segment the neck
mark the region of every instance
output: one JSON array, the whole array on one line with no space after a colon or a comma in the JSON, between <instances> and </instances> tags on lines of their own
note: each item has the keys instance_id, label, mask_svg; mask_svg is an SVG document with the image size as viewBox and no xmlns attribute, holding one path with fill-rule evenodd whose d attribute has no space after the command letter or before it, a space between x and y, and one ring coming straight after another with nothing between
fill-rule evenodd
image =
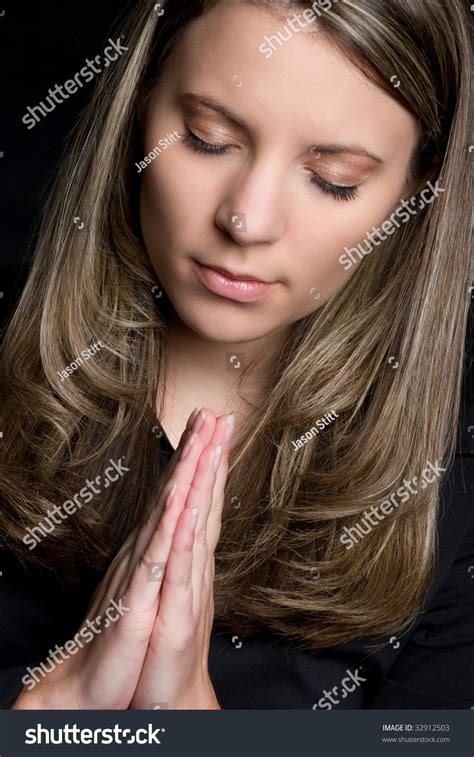
<instances>
[{"instance_id":1,"label":"neck","mask_svg":"<svg viewBox=\"0 0 474 757\"><path fill-rule=\"evenodd\" d=\"M173 313L168 320L169 348L169 360L167 373L169 382L182 396L187 393L196 397L196 403L211 407L218 415L238 409L242 406L242 393L250 403L259 401L268 389L269 381L274 374L273 368L287 336L287 331L280 331L252 341L228 343L207 340L191 329ZM249 365L247 373L242 376L242 370Z\"/></svg>"}]
</instances>

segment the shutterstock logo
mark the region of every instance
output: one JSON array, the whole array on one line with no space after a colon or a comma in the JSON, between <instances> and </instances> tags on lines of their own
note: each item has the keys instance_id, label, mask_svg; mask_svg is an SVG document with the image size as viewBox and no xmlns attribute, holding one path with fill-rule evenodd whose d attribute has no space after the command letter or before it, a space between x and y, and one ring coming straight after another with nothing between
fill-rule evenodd
<instances>
[{"instance_id":1,"label":"shutterstock logo","mask_svg":"<svg viewBox=\"0 0 474 757\"><path fill-rule=\"evenodd\" d=\"M279 49L275 45L275 41L280 48L295 35L314 22L323 15L322 11L329 13L338 2L345 2L345 0L314 0L311 7L306 9L301 13L296 12L289 18L287 18L287 25L275 35L267 36L264 37L264 42L259 46L259 50L266 58L270 58Z\"/></svg>"},{"instance_id":2,"label":"shutterstock logo","mask_svg":"<svg viewBox=\"0 0 474 757\"><path fill-rule=\"evenodd\" d=\"M389 219L385 220L380 227L372 227L372 231L368 232L364 240L355 247L349 248L345 246L345 253L339 257L339 261L346 271L377 247L397 230L419 212L429 205L443 193L446 189L439 187L439 181L434 185L429 181L425 189L421 192L417 204L417 196L412 196L409 201L402 199L400 205L392 214Z\"/></svg>"},{"instance_id":3,"label":"shutterstock logo","mask_svg":"<svg viewBox=\"0 0 474 757\"><path fill-rule=\"evenodd\" d=\"M415 476L410 480L404 479L402 485L385 500L379 504L373 505L363 513L364 517L359 520L354 526L349 527L345 526L340 537L340 542L346 546L346 550L350 550L356 545L382 521L401 505L409 500L411 496L418 494L419 488L423 490L429 485L434 483L447 469L441 467L438 460L435 464L428 462L421 475L421 481Z\"/></svg>"},{"instance_id":4,"label":"shutterstock logo","mask_svg":"<svg viewBox=\"0 0 474 757\"><path fill-rule=\"evenodd\" d=\"M330 710L341 703L341 699L346 699L348 695L352 693L364 683L368 680L361 676L359 671L363 671L363 667L359 666L353 671L346 669L347 676L340 682L341 692L339 692L339 688L336 684L331 690L323 690L323 696L313 705L312 710L325 709Z\"/></svg>"},{"instance_id":5,"label":"shutterstock logo","mask_svg":"<svg viewBox=\"0 0 474 757\"><path fill-rule=\"evenodd\" d=\"M22 119L22 121L30 131L44 117L55 109L57 105L62 104L71 95L76 93L80 87L81 88L87 83L93 80L95 76L101 73L102 69L99 64L102 63L101 55L97 55L93 60L86 59L86 64L78 73L74 74L73 78L67 80L61 85L56 84L48 90L48 96L37 105L32 107L28 105L27 112ZM122 37L119 37L116 41L108 39L109 44L104 50L104 67L107 68L110 64L118 59L129 48L122 45L120 41Z\"/></svg>"},{"instance_id":6,"label":"shutterstock logo","mask_svg":"<svg viewBox=\"0 0 474 757\"><path fill-rule=\"evenodd\" d=\"M71 515L75 513L77 509L90 502L94 496L101 493L102 475L98 475L93 480L87 479L83 488L70 499L64 501L61 506L56 504L52 509L47 511L47 516L35 526L26 528L27 534L23 537L23 541L29 550L33 550L39 543L59 525ZM104 479L103 485L105 489L125 475L131 469L124 466L122 462L124 458L120 458L117 462L112 459L109 460L110 466L106 468L103 475Z\"/></svg>"}]
</instances>

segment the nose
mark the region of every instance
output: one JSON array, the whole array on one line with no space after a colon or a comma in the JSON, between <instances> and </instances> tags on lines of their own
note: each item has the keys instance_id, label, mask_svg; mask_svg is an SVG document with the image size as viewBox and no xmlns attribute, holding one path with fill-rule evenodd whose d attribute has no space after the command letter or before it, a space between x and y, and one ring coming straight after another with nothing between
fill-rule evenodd
<instances>
[{"instance_id":1,"label":"nose","mask_svg":"<svg viewBox=\"0 0 474 757\"><path fill-rule=\"evenodd\" d=\"M230 235L239 246L249 246L261 244L273 244L281 238L285 229L285 220L282 183L281 175L278 179L276 168L268 162L264 165L255 163L252 167L241 174L237 181L232 176L232 185L226 193L216 212L215 223L221 230Z\"/></svg>"}]
</instances>

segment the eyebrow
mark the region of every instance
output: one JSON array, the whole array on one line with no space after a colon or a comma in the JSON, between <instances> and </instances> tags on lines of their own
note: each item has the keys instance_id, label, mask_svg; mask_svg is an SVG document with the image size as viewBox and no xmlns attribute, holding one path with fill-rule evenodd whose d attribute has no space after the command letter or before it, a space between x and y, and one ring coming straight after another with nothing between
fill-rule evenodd
<instances>
[{"instance_id":1,"label":"eyebrow","mask_svg":"<svg viewBox=\"0 0 474 757\"><path fill-rule=\"evenodd\" d=\"M215 99L212 97L205 97L190 92L186 92L181 95L180 100L185 104L192 102L202 105L216 111L235 124L244 129L250 131L249 125L243 120L238 117L223 106Z\"/></svg>"},{"instance_id":2,"label":"eyebrow","mask_svg":"<svg viewBox=\"0 0 474 757\"><path fill-rule=\"evenodd\" d=\"M343 154L358 155L363 157L367 157L380 164L384 162L380 157L356 145L346 144L328 144L324 145L315 145L310 148L322 153L345 155Z\"/></svg>"},{"instance_id":3,"label":"eyebrow","mask_svg":"<svg viewBox=\"0 0 474 757\"><path fill-rule=\"evenodd\" d=\"M210 96L203 96L190 92L185 92L179 97L180 101L184 104L194 103L211 109L221 114L227 119L243 129L251 131L250 127L247 122L238 117L226 108L217 100ZM338 155L359 155L363 157L367 157L378 163L382 164L383 160L378 156L357 145L332 143L334 144L316 145L311 146L310 150L314 150L323 153Z\"/></svg>"}]
</instances>

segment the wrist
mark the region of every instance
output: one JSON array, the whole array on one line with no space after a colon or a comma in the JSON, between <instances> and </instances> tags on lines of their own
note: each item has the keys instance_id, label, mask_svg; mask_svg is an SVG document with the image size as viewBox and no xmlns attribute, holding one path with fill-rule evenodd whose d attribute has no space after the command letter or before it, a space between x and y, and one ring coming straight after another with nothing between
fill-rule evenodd
<instances>
[{"instance_id":1,"label":"wrist","mask_svg":"<svg viewBox=\"0 0 474 757\"><path fill-rule=\"evenodd\" d=\"M68 686L60 685L56 682L43 680L31 689L26 686L21 690L11 709L34 710L48 710L79 709L79 705L71 699L70 693L73 689L72 679Z\"/></svg>"},{"instance_id":2,"label":"wrist","mask_svg":"<svg viewBox=\"0 0 474 757\"><path fill-rule=\"evenodd\" d=\"M25 686L20 692L11 709L32 710L52 709L40 692L35 690L36 688L28 690Z\"/></svg>"},{"instance_id":3,"label":"wrist","mask_svg":"<svg viewBox=\"0 0 474 757\"><path fill-rule=\"evenodd\" d=\"M220 705L214 693L213 694L213 695L209 702L209 706L205 708L207 709L212 710L219 710L223 709Z\"/></svg>"},{"instance_id":4,"label":"wrist","mask_svg":"<svg viewBox=\"0 0 474 757\"><path fill-rule=\"evenodd\" d=\"M222 709L218 701L212 684L209 682L205 685L195 686L186 688L186 695L176 704L175 709L206 710L218 710Z\"/></svg>"}]
</instances>

